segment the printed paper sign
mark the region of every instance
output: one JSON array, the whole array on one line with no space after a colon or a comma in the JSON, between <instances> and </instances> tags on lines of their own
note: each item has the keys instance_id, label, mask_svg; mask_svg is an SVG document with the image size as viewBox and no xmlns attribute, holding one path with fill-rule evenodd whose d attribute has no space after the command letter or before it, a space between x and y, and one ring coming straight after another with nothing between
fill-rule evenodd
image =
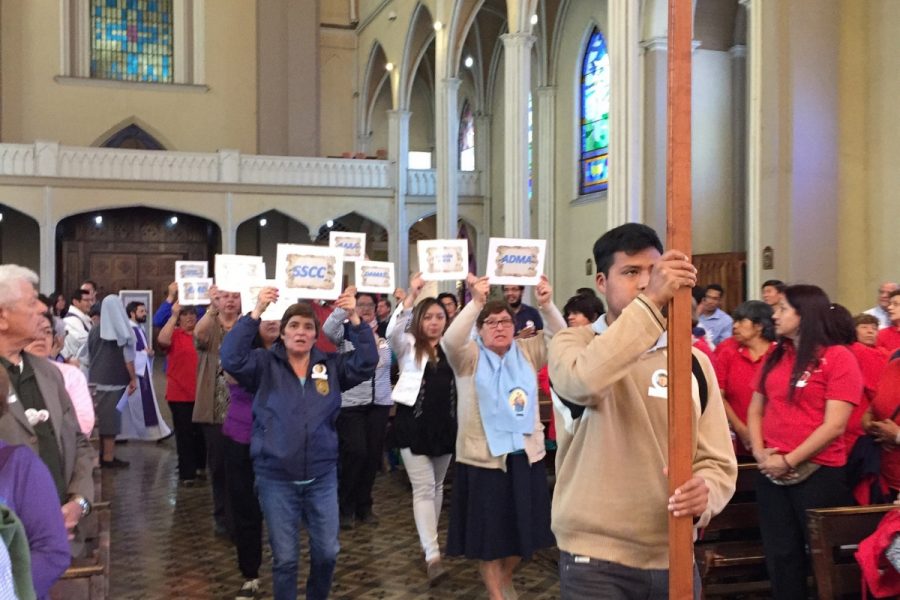
<instances>
[{"instance_id":1,"label":"printed paper sign","mask_svg":"<svg viewBox=\"0 0 900 600\"><path fill-rule=\"evenodd\" d=\"M260 256L216 254L215 259L215 279L217 287L222 291L235 292L242 292L248 285L265 280L265 265Z\"/></svg>"},{"instance_id":2,"label":"printed paper sign","mask_svg":"<svg viewBox=\"0 0 900 600\"><path fill-rule=\"evenodd\" d=\"M178 281L178 302L182 305L207 305L212 303L209 292L214 280L210 278L186 278Z\"/></svg>"},{"instance_id":3,"label":"printed paper sign","mask_svg":"<svg viewBox=\"0 0 900 600\"><path fill-rule=\"evenodd\" d=\"M487 274L491 284L500 285L537 285L543 272L545 259L546 240L501 238L490 238L489 245L487 267Z\"/></svg>"},{"instance_id":4,"label":"printed paper sign","mask_svg":"<svg viewBox=\"0 0 900 600\"><path fill-rule=\"evenodd\" d=\"M181 281L185 279L203 279L208 278L208 261L175 261L175 281Z\"/></svg>"},{"instance_id":5,"label":"printed paper sign","mask_svg":"<svg viewBox=\"0 0 900 600\"><path fill-rule=\"evenodd\" d=\"M277 244L276 278L281 294L290 298L323 299L329 300L339 298L343 273L343 251L339 248L304 245Z\"/></svg>"},{"instance_id":6,"label":"printed paper sign","mask_svg":"<svg viewBox=\"0 0 900 600\"><path fill-rule=\"evenodd\" d=\"M419 268L422 274L422 279L426 281L457 280L465 280L468 274L468 240L419 240L417 245Z\"/></svg>"},{"instance_id":7,"label":"printed paper sign","mask_svg":"<svg viewBox=\"0 0 900 600\"><path fill-rule=\"evenodd\" d=\"M256 306L259 294L264 287L269 287L280 288L277 280L272 279L253 284L241 292L241 301L244 308L244 312L252 311ZM279 292L279 299L276 303L271 303L261 315L261 320L280 320L287 308L291 306L296 300Z\"/></svg>"},{"instance_id":8,"label":"printed paper sign","mask_svg":"<svg viewBox=\"0 0 900 600\"><path fill-rule=\"evenodd\" d=\"M366 240L366 233L356 233L331 231L329 237L329 245L333 248L339 248L343 250L344 261L349 261L353 262L363 260L365 256Z\"/></svg>"},{"instance_id":9,"label":"printed paper sign","mask_svg":"<svg viewBox=\"0 0 900 600\"><path fill-rule=\"evenodd\" d=\"M390 262L383 262L362 260L355 263L355 279L357 291L391 295L396 290L395 281L395 273L394 264Z\"/></svg>"}]
</instances>

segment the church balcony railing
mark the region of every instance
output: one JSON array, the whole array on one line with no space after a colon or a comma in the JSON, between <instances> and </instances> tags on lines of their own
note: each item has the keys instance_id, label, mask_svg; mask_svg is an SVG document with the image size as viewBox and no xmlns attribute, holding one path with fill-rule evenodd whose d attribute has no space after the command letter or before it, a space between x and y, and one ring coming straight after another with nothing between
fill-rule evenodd
<instances>
[{"instance_id":1,"label":"church balcony railing","mask_svg":"<svg viewBox=\"0 0 900 600\"><path fill-rule=\"evenodd\" d=\"M0 144L0 176L25 177L52 177L80 179L164 182L216 183L381 190L391 190L389 162L385 160L247 155L235 150L220 150L214 153L181 152L66 146L50 141L38 141L32 144ZM408 170L407 194L413 196L435 196L435 170ZM458 182L459 196L481 196L478 172L460 172Z\"/></svg>"}]
</instances>

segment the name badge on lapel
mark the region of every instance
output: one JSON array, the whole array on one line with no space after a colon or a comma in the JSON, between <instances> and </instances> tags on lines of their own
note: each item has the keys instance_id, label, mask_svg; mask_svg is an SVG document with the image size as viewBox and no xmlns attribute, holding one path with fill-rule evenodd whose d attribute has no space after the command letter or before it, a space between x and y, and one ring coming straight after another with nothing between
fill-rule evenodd
<instances>
[{"instance_id":1,"label":"name badge on lapel","mask_svg":"<svg viewBox=\"0 0 900 600\"><path fill-rule=\"evenodd\" d=\"M330 388L328 381L327 368L325 364L319 363L312 367L311 377L315 382L316 391L322 395L328 395Z\"/></svg>"},{"instance_id":2,"label":"name badge on lapel","mask_svg":"<svg viewBox=\"0 0 900 600\"><path fill-rule=\"evenodd\" d=\"M651 384L648 390L648 395L651 397L666 399L668 398L668 375L666 369L658 369L651 375Z\"/></svg>"}]
</instances>

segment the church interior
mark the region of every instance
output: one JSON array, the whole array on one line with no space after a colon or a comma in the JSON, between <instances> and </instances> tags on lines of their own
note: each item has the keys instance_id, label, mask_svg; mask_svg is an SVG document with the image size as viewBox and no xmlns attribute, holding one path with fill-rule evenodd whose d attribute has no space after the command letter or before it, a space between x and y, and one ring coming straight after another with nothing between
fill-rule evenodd
<instances>
[{"instance_id":1,"label":"church interior","mask_svg":"<svg viewBox=\"0 0 900 600\"><path fill-rule=\"evenodd\" d=\"M40 275L40 292L76 290L87 278L98 283L98 297L121 290L152 290L155 304L165 298L175 260L213 261L215 254L262 255L272 277L277 243L327 244L330 231L365 232L368 257L394 263L400 287L419 269L416 241L466 238L478 271L485 271L490 237L546 239L548 276L560 304L578 288L594 286L593 243L604 232L627 221L645 223L666 236L667 53L668 2L661 0L0 0L0 263L26 266ZM701 284L722 283L726 310L758 295L764 280L816 284L855 314L873 305L880 281L897 281L900 171L890 157L900 153L900 69L900 2L886 0L694 0L691 100L692 255ZM178 489L168 446L129 443L121 453L133 462L130 471L101 476L113 500L109 598L221 598L239 584L231 547L214 538L203 516L210 506L205 489ZM356 529L342 544L333 598L478 598L483 594L474 565L454 564L448 587L429 590L412 572L416 542L403 482L384 472L376 484L382 515L381 530ZM554 560L541 554L517 574L521 598L559 598ZM128 11L141 12L139 26L125 22Z\"/></svg>"}]
</instances>

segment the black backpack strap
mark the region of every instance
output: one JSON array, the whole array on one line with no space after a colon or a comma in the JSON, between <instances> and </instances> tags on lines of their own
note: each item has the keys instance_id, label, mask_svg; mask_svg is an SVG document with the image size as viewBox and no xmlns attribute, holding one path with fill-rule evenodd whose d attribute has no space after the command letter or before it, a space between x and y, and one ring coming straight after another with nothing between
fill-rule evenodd
<instances>
[{"instance_id":1,"label":"black backpack strap","mask_svg":"<svg viewBox=\"0 0 900 600\"><path fill-rule=\"evenodd\" d=\"M692 372L698 383L698 388L701 410L701 414L705 411L708 401L708 383L705 375L697 357L692 352Z\"/></svg>"}]
</instances>

